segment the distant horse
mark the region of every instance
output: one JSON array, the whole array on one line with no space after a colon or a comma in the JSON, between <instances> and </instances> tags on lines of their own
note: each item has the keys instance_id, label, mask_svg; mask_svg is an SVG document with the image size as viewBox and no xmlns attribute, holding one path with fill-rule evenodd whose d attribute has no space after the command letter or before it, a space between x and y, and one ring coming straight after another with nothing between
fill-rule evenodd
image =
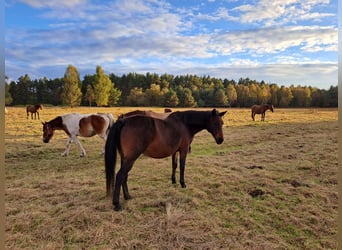
<instances>
[{"instance_id":1,"label":"distant horse","mask_svg":"<svg viewBox=\"0 0 342 250\"><path fill-rule=\"evenodd\" d=\"M121 119L129 117L136 115L142 115L151 117L159 119L165 119L169 116L172 111L171 109L167 108L165 108L164 111L166 113L159 113L151 111L137 110L133 111L120 115L118 119ZM176 151L173 155L172 153L172 174L171 178L172 184L176 184L176 172L178 159L177 154L177 152ZM189 144L189 154L191 151L191 147Z\"/></svg>"},{"instance_id":2,"label":"distant horse","mask_svg":"<svg viewBox=\"0 0 342 250\"><path fill-rule=\"evenodd\" d=\"M38 118L40 121L39 112L38 110L40 109L41 111L43 108L44 107L40 104L35 104L37 105L28 105L26 108L27 116L27 120L29 117L29 113L31 113L31 119L33 119L33 113L35 117L36 120L36 114L38 114Z\"/></svg>"},{"instance_id":3,"label":"distant horse","mask_svg":"<svg viewBox=\"0 0 342 250\"><path fill-rule=\"evenodd\" d=\"M89 137L93 137L96 133L100 137L105 141L106 141L110 127L114 124L114 118L112 114L108 113L84 114L74 113L59 116L48 122L42 122L43 126L43 142L48 143L52 137L55 130L63 130L69 137L67 141L66 149L62 154L62 156L68 156L72 140L79 146L80 150L80 157L84 157L86 154L85 150L76 136ZM102 154L105 152L103 147Z\"/></svg>"},{"instance_id":4,"label":"distant horse","mask_svg":"<svg viewBox=\"0 0 342 250\"><path fill-rule=\"evenodd\" d=\"M107 197L113 192L113 200L114 210L121 210L121 206L119 201L121 186L123 189L123 195L126 200L131 198L127 187L128 174L137 158L142 154L154 158L164 158L176 153L180 152L180 182L182 187L185 188L184 174L186 157L189 150L190 143L192 142L194 135L204 129L211 133L217 144L221 144L224 139L222 129L223 122L222 117L226 112L219 113L215 108L211 111L193 111L173 112L164 120L147 116L137 115L117 120L110 130L105 146L105 163L106 179ZM121 167L116 176L114 184L115 169L117 154L118 149L121 159Z\"/></svg>"},{"instance_id":5,"label":"distant horse","mask_svg":"<svg viewBox=\"0 0 342 250\"><path fill-rule=\"evenodd\" d=\"M255 114L261 114L261 121L264 121L265 119L265 113L268 109L272 111L273 113L274 106L269 104L265 104L267 105L253 105L251 109L251 115L254 122L255 120Z\"/></svg>"}]
</instances>

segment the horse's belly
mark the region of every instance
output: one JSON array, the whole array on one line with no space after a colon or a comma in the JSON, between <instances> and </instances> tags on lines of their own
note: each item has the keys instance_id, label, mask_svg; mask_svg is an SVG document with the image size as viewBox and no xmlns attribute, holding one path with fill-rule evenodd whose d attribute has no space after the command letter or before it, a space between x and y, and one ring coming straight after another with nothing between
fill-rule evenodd
<instances>
[{"instance_id":1,"label":"horse's belly","mask_svg":"<svg viewBox=\"0 0 342 250\"><path fill-rule=\"evenodd\" d=\"M175 148L164 145L160 145L156 146L151 145L142 153L145 155L154 158L164 158L169 156L176 152L176 150Z\"/></svg>"}]
</instances>

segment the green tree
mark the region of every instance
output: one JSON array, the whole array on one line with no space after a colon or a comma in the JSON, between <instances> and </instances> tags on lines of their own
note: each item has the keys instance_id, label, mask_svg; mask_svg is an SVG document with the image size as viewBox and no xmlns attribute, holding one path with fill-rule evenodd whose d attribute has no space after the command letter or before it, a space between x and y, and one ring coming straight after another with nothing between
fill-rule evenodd
<instances>
[{"instance_id":1,"label":"green tree","mask_svg":"<svg viewBox=\"0 0 342 250\"><path fill-rule=\"evenodd\" d=\"M107 106L108 104L111 89L112 89L113 84L109 77L105 74L101 66L97 66L96 69L96 73L94 81L94 87L93 85L95 97L95 101L98 107L101 106Z\"/></svg>"},{"instance_id":2,"label":"green tree","mask_svg":"<svg viewBox=\"0 0 342 250\"><path fill-rule=\"evenodd\" d=\"M81 102L82 95L81 88L81 83L79 74L77 70L73 65L69 65L66 70L63 80L62 101L65 105L69 105L71 107L79 106Z\"/></svg>"},{"instance_id":3,"label":"green tree","mask_svg":"<svg viewBox=\"0 0 342 250\"><path fill-rule=\"evenodd\" d=\"M160 88L160 85L151 83L150 88L146 90L146 98L149 106L162 106L162 103L163 93Z\"/></svg>"},{"instance_id":4,"label":"green tree","mask_svg":"<svg viewBox=\"0 0 342 250\"><path fill-rule=\"evenodd\" d=\"M164 94L164 106L169 107L176 107L179 103L179 99L176 92L174 90L170 89L169 91Z\"/></svg>"},{"instance_id":5,"label":"green tree","mask_svg":"<svg viewBox=\"0 0 342 250\"><path fill-rule=\"evenodd\" d=\"M182 107L196 107L197 105L197 104L194 98L190 89L186 88L184 88L180 87L177 92L179 94L177 94L179 98L179 105Z\"/></svg>"},{"instance_id":6,"label":"green tree","mask_svg":"<svg viewBox=\"0 0 342 250\"><path fill-rule=\"evenodd\" d=\"M5 105L9 105L12 104L13 100L9 91L10 86L6 81L5 83Z\"/></svg>"},{"instance_id":7,"label":"green tree","mask_svg":"<svg viewBox=\"0 0 342 250\"><path fill-rule=\"evenodd\" d=\"M145 101L146 97L145 93L144 93L142 88L138 88L136 87L132 89L131 89L130 93L127 98L126 103L129 106L147 106Z\"/></svg>"},{"instance_id":8,"label":"green tree","mask_svg":"<svg viewBox=\"0 0 342 250\"><path fill-rule=\"evenodd\" d=\"M214 106L221 107L227 106L228 102L228 99L226 95L224 90L220 88L216 90L214 94Z\"/></svg>"},{"instance_id":9,"label":"green tree","mask_svg":"<svg viewBox=\"0 0 342 250\"><path fill-rule=\"evenodd\" d=\"M109 106L114 106L118 105L121 95L122 92L118 89L113 86L115 85L113 85L110 91L108 103Z\"/></svg>"}]
</instances>

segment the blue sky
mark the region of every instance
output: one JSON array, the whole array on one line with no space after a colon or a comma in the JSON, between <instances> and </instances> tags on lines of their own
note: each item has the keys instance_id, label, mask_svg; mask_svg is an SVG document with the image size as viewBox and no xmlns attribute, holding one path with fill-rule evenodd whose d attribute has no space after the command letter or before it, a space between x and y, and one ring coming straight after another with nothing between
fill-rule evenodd
<instances>
[{"instance_id":1,"label":"blue sky","mask_svg":"<svg viewBox=\"0 0 342 250\"><path fill-rule=\"evenodd\" d=\"M208 0L204 1L194 0L128 0L124 1L74 0L5 0L5 72L8 77L15 80L27 73L32 79L62 77L68 65L72 63L78 70L82 79L85 74L95 74L96 66L100 65L107 74L112 73L120 75L132 72L145 74L147 72L162 74L166 73L176 75L192 74L231 79L245 78L288 86L292 84L308 85L326 89L333 85L337 85L338 59L338 0L332 0Z\"/></svg>"}]
</instances>

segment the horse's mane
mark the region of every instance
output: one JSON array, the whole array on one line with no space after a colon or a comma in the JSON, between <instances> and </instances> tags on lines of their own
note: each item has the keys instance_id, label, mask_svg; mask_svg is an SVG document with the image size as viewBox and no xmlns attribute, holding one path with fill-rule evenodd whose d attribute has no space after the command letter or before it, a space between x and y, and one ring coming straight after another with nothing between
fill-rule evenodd
<instances>
[{"instance_id":1,"label":"horse's mane","mask_svg":"<svg viewBox=\"0 0 342 250\"><path fill-rule=\"evenodd\" d=\"M189 110L187 111L177 111L172 113L169 117L173 117L175 116L179 119L180 119L186 124L192 126L201 126L210 118L211 114L212 111L201 111Z\"/></svg>"}]
</instances>

